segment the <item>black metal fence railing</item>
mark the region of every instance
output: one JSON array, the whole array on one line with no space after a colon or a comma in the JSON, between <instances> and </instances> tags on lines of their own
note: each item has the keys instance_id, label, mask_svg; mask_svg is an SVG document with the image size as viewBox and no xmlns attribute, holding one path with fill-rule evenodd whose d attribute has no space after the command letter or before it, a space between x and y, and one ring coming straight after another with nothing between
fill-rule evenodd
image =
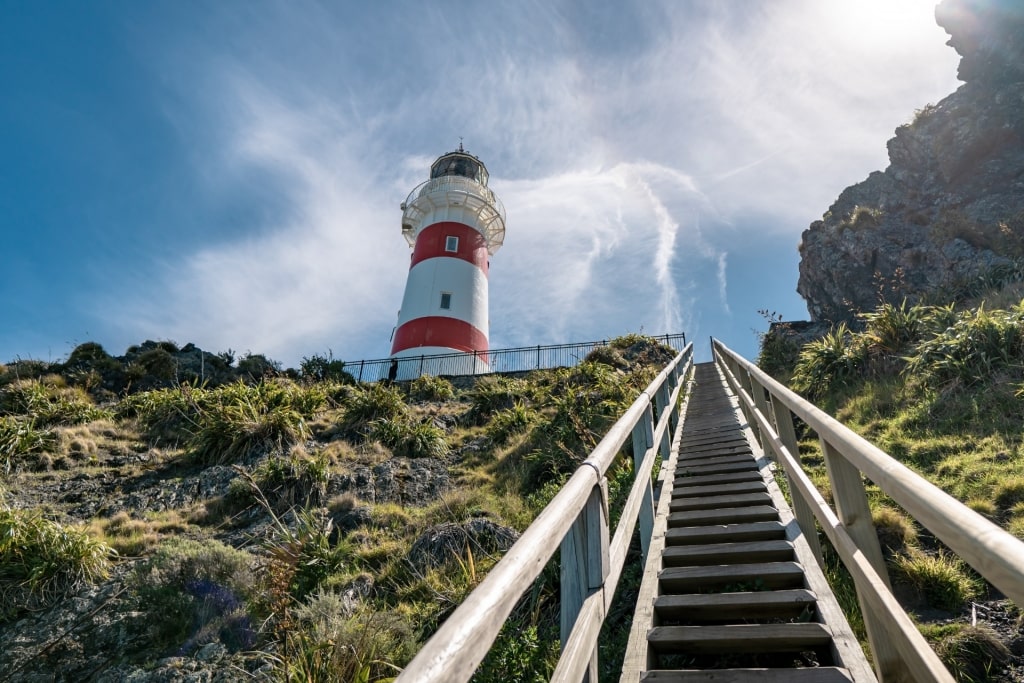
<instances>
[{"instance_id":1,"label":"black metal fence railing","mask_svg":"<svg viewBox=\"0 0 1024 683\"><path fill-rule=\"evenodd\" d=\"M570 367L579 363L594 349L608 344L608 340L554 345L543 345L490 350L486 352L412 356L408 356L396 359L388 358L347 362L344 369L360 382L376 382L387 378L400 379L412 379L425 374L441 376L459 376L488 373L518 372L559 367ZM658 335L645 335L678 351L682 350L686 344L685 333Z\"/></svg>"}]
</instances>

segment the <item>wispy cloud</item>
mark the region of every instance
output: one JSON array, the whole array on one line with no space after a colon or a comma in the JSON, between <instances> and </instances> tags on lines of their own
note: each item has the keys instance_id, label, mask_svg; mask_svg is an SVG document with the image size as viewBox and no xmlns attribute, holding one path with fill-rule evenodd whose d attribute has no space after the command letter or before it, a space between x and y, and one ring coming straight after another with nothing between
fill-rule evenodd
<instances>
[{"instance_id":1,"label":"wispy cloud","mask_svg":"<svg viewBox=\"0 0 1024 683\"><path fill-rule=\"evenodd\" d=\"M508 236L491 269L491 332L497 345L555 342L634 331L663 332L731 317L730 292L782 277L775 272L744 272L728 283L730 258L747 247L741 231L754 229L795 243L797 235L847 185L885 163L884 139L919 106L948 90L955 57L939 61L931 23L879 43L891 3L876 3L877 22L859 25L858 2L793 1L742 6L730 3L624 3L600 11L580 2L462 6L457 16L435 5L411 18L408 7L370 8L358 16L314 2L306 12L271 3L268 12L214 19L230 38L223 46L208 36L190 52L191 67L179 69L182 109L170 115L205 131L193 157L211 195L238 192L238 180L259 169L265 185L245 191L278 197L281 209L252 227L244 239L217 236L179 262L168 263L128 304L104 301L110 316L132 334L180 338L213 348L248 347L294 363L303 355L330 347L342 357L385 355L405 279L409 253L399 233L398 202L423 179L434 156L454 147L459 137L490 166L493 186L508 208ZM739 218L758 216L754 226Z\"/></svg>"}]
</instances>

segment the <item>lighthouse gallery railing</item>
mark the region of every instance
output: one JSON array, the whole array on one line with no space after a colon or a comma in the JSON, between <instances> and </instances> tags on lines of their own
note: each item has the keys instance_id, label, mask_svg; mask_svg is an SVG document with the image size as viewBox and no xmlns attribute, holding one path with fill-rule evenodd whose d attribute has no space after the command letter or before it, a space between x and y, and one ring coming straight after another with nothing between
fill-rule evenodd
<instances>
[{"instance_id":1,"label":"lighthouse gallery railing","mask_svg":"<svg viewBox=\"0 0 1024 683\"><path fill-rule=\"evenodd\" d=\"M646 388L518 540L440 628L395 681L399 683L456 683L469 681L520 598L538 578L558 546L553 541L562 538L560 548L562 653L552 680L581 680L588 672L591 681L597 681L597 638L623 569L631 537L639 522L642 551L646 556L655 522L651 472L658 459L667 460L680 423L680 395L692 361L692 343L677 355ZM632 436L635 479L614 533L610 539L608 488L606 472Z\"/></svg>"},{"instance_id":2,"label":"lighthouse gallery railing","mask_svg":"<svg viewBox=\"0 0 1024 683\"><path fill-rule=\"evenodd\" d=\"M456 353L433 355L409 356L399 359L399 377L418 376L424 374L440 376L459 376L467 374L466 367L473 367L473 363L467 363L467 355L480 357L479 367L487 367L487 373L522 372L531 370L574 366L584 359L594 349L608 344L608 340L564 344L494 349L476 354ZM387 378L392 358L346 362L344 369L361 382L375 382ZM686 344L685 333L650 336L655 340L680 351Z\"/></svg>"}]
</instances>

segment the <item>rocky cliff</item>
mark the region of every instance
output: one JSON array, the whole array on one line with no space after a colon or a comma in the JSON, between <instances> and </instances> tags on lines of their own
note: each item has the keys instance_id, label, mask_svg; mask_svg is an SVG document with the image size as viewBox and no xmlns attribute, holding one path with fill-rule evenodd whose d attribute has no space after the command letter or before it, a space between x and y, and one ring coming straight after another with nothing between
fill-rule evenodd
<instances>
[{"instance_id":1,"label":"rocky cliff","mask_svg":"<svg viewBox=\"0 0 1024 683\"><path fill-rule=\"evenodd\" d=\"M882 301L949 299L972 294L982 285L1024 276L1024 99L1024 6L1017 0L943 0L936 9L936 20L951 36L949 44L962 56L957 75L965 84L937 104L926 106L888 142L889 167L844 190L827 212L801 235L798 291L805 299L813 321L852 320L859 311L872 310Z\"/></svg>"}]
</instances>

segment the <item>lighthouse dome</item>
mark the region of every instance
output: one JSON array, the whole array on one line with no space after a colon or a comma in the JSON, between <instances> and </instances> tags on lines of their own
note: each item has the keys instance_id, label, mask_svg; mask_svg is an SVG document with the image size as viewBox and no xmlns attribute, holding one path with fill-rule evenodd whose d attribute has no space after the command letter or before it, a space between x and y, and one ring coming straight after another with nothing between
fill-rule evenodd
<instances>
[{"instance_id":1,"label":"lighthouse dome","mask_svg":"<svg viewBox=\"0 0 1024 683\"><path fill-rule=\"evenodd\" d=\"M430 178L434 179L446 176L459 176L471 179L486 186L488 181L488 173L483 163L475 157L461 150L460 150L440 156L431 166Z\"/></svg>"}]
</instances>

